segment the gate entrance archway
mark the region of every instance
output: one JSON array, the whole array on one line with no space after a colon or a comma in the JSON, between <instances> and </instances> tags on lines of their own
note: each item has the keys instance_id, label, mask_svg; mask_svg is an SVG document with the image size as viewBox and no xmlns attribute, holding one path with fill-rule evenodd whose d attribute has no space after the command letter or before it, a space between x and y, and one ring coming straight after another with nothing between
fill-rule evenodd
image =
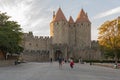
<instances>
[{"instance_id":1,"label":"gate entrance archway","mask_svg":"<svg viewBox=\"0 0 120 80\"><path fill-rule=\"evenodd\" d=\"M55 57L54 55L56 61L57 60L58 60L59 57L62 57L62 53L61 50L56 50L55 53Z\"/></svg>"}]
</instances>

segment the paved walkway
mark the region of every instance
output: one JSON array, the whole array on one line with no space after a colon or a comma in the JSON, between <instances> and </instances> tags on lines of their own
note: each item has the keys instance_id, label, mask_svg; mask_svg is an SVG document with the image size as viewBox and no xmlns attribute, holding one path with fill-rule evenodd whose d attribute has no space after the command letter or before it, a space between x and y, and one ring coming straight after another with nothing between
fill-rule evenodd
<instances>
[{"instance_id":1,"label":"paved walkway","mask_svg":"<svg viewBox=\"0 0 120 80\"><path fill-rule=\"evenodd\" d=\"M75 64L74 70L70 68L68 63L63 65L62 68L63 69L59 69L58 63L55 62L50 64L51 63L34 63L30 62L32 63L24 63L16 66L6 67L0 67L0 80L120 80L120 71L119 69L115 69L109 68L98 66L91 66L87 64Z\"/></svg>"}]
</instances>

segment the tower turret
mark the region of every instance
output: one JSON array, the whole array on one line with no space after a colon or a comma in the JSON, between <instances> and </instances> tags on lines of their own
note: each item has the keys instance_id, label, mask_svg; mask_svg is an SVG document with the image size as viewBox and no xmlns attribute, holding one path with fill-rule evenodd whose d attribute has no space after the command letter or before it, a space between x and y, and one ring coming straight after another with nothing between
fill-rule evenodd
<instances>
[{"instance_id":1,"label":"tower turret","mask_svg":"<svg viewBox=\"0 0 120 80\"><path fill-rule=\"evenodd\" d=\"M67 22L67 20L64 15L61 9L62 8L59 8L55 16L52 21L52 22L65 21Z\"/></svg>"},{"instance_id":2,"label":"tower turret","mask_svg":"<svg viewBox=\"0 0 120 80\"><path fill-rule=\"evenodd\" d=\"M55 43L60 44L64 44L68 43L68 24L67 20L64 15L61 9L62 8L59 8L52 21L50 24L50 34L53 38L53 44L57 44Z\"/></svg>"},{"instance_id":3,"label":"tower turret","mask_svg":"<svg viewBox=\"0 0 120 80\"><path fill-rule=\"evenodd\" d=\"M79 13L75 23L76 27L76 32L75 30L76 34L76 43L77 47L81 48L90 47L91 45L91 23L88 18L87 14L85 13L83 9L81 9L80 13Z\"/></svg>"},{"instance_id":4,"label":"tower turret","mask_svg":"<svg viewBox=\"0 0 120 80\"><path fill-rule=\"evenodd\" d=\"M55 17L55 11L53 11L53 20Z\"/></svg>"},{"instance_id":5,"label":"tower turret","mask_svg":"<svg viewBox=\"0 0 120 80\"><path fill-rule=\"evenodd\" d=\"M76 23L83 22L90 22L88 18L87 13L86 14L82 8L80 12L78 15L77 20L76 18Z\"/></svg>"},{"instance_id":6,"label":"tower turret","mask_svg":"<svg viewBox=\"0 0 120 80\"><path fill-rule=\"evenodd\" d=\"M72 17L71 15L68 22L69 22L69 44L71 47L75 45L75 30L74 21Z\"/></svg>"},{"instance_id":7,"label":"tower turret","mask_svg":"<svg viewBox=\"0 0 120 80\"><path fill-rule=\"evenodd\" d=\"M72 17L71 15L68 22L71 24L75 23L74 22L73 18Z\"/></svg>"}]
</instances>

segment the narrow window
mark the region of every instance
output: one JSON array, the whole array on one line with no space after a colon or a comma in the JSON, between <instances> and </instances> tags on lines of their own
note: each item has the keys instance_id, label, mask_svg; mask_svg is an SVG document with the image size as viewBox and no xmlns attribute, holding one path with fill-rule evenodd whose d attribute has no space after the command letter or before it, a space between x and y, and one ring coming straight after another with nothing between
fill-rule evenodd
<instances>
[{"instance_id":1,"label":"narrow window","mask_svg":"<svg viewBox=\"0 0 120 80\"><path fill-rule=\"evenodd\" d=\"M38 44L36 44L36 47L38 47Z\"/></svg>"}]
</instances>

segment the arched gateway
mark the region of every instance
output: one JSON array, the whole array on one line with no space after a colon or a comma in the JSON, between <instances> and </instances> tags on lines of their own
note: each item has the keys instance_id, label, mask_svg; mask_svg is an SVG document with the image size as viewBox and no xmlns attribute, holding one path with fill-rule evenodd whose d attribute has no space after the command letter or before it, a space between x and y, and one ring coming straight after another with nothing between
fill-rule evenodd
<instances>
[{"instance_id":1,"label":"arched gateway","mask_svg":"<svg viewBox=\"0 0 120 80\"><path fill-rule=\"evenodd\" d=\"M67 47L65 44L55 44L53 45L52 46L52 52L51 53L53 54L50 54L50 58L51 56L55 61L58 60L59 56L60 57L64 59L67 59L68 56Z\"/></svg>"},{"instance_id":2,"label":"arched gateway","mask_svg":"<svg viewBox=\"0 0 120 80\"><path fill-rule=\"evenodd\" d=\"M57 61L59 57L63 57L62 51L60 50L56 50L54 54L55 61L56 59Z\"/></svg>"}]
</instances>

